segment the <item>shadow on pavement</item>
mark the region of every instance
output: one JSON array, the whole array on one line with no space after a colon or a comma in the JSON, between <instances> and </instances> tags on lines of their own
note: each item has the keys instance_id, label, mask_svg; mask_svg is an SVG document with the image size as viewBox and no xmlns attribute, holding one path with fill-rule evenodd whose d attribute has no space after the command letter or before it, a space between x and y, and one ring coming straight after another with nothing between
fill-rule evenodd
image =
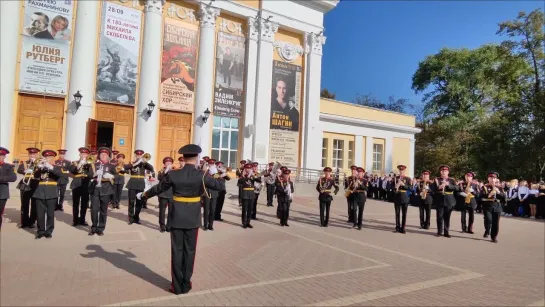
<instances>
[{"instance_id":1,"label":"shadow on pavement","mask_svg":"<svg viewBox=\"0 0 545 307\"><path fill-rule=\"evenodd\" d=\"M133 259L137 257L133 253L119 249L118 248L119 253L106 251L101 246L93 244L86 247L89 252L86 254L80 254L81 257L86 258L100 258L105 260L112 264L112 265L148 282L153 285L163 289L167 289L171 282L150 269L145 265L134 260Z\"/></svg>"}]
</instances>

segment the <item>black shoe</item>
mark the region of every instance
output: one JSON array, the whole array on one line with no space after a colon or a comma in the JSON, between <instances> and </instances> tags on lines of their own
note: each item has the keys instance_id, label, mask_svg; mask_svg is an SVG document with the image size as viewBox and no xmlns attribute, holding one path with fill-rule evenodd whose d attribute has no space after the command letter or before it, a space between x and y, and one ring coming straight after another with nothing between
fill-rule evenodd
<instances>
[{"instance_id":1,"label":"black shoe","mask_svg":"<svg viewBox=\"0 0 545 307\"><path fill-rule=\"evenodd\" d=\"M97 236L102 236L105 234L101 231L96 233L99 235Z\"/></svg>"},{"instance_id":2,"label":"black shoe","mask_svg":"<svg viewBox=\"0 0 545 307\"><path fill-rule=\"evenodd\" d=\"M438 233L434 236L439 237L443 236L442 235L441 233Z\"/></svg>"},{"instance_id":3,"label":"black shoe","mask_svg":"<svg viewBox=\"0 0 545 307\"><path fill-rule=\"evenodd\" d=\"M248 228L252 228L254 227L250 224L248 224L247 226Z\"/></svg>"},{"instance_id":4,"label":"black shoe","mask_svg":"<svg viewBox=\"0 0 545 307\"><path fill-rule=\"evenodd\" d=\"M407 233L406 232L405 229L402 228L402 230L401 228L399 232L403 234Z\"/></svg>"},{"instance_id":5,"label":"black shoe","mask_svg":"<svg viewBox=\"0 0 545 307\"><path fill-rule=\"evenodd\" d=\"M283 228L285 226L283 222L280 222L280 224Z\"/></svg>"},{"instance_id":6,"label":"black shoe","mask_svg":"<svg viewBox=\"0 0 545 307\"><path fill-rule=\"evenodd\" d=\"M360 226L359 225L357 229L360 230L363 228Z\"/></svg>"},{"instance_id":7,"label":"black shoe","mask_svg":"<svg viewBox=\"0 0 545 307\"><path fill-rule=\"evenodd\" d=\"M166 227L165 230L166 232L170 232L170 227Z\"/></svg>"},{"instance_id":8,"label":"black shoe","mask_svg":"<svg viewBox=\"0 0 545 307\"><path fill-rule=\"evenodd\" d=\"M203 231L207 231L208 229L209 228L202 226L204 227L201 227Z\"/></svg>"},{"instance_id":9,"label":"black shoe","mask_svg":"<svg viewBox=\"0 0 545 307\"><path fill-rule=\"evenodd\" d=\"M483 238L488 238L489 234L485 232L483 235Z\"/></svg>"},{"instance_id":10,"label":"black shoe","mask_svg":"<svg viewBox=\"0 0 545 307\"><path fill-rule=\"evenodd\" d=\"M50 234L46 234L45 237L47 239L51 239L52 237L52 235Z\"/></svg>"},{"instance_id":11,"label":"black shoe","mask_svg":"<svg viewBox=\"0 0 545 307\"><path fill-rule=\"evenodd\" d=\"M165 232L165 228L164 227L160 227L160 232L163 233Z\"/></svg>"},{"instance_id":12,"label":"black shoe","mask_svg":"<svg viewBox=\"0 0 545 307\"><path fill-rule=\"evenodd\" d=\"M74 227L78 226L80 224L77 222L73 222L72 225Z\"/></svg>"},{"instance_id":13,"label":"black shoe","mask_svg":"<svg viewBox=\"0 0 545 307\"><path fill-rule=\"evenodd\" d=\"M128 224L128 225L132 225L134 222L133 221L129 221Z\"/></svg>"},{"instance_id":14,"label":"black shoe","mask_svg":"<svg viewBox=\"0 0 545 307\"><path fill-rule=\"evenodd\" d=\"M80 222L79 225L85 226L89 226L90 225L86 222L82 222L84 223Z\"/></svg>"},{"instance_id":15,"label":"black shoe","mask_svg":"<svg viewBox=\"0 0 545 307\"><path fill-rule=\"evenodd\" d=\"M141 222L139 221L135 221L134 223L141 225Z\"/></svg>"},{"instance_id":16,"label":"black shoe","mask_svg":"<svg viewBox=\"0 0 545 307\"><path fill-rule=\"evenodd\" d=\"M243 226L242 224L242 228L246 229L248 227L245 223Z\"/></svg>"},{"instance_id":17,"label":"black shoe","mask_svg":"<svg viewBox=\"0 0 545 307\"><path fill-rule=\"evenodd\" d=\"M445 232L444 237L448 238L452 237L447 233L446 234Z\"/></svg>"},{"instance_id":18,"label":"black shoe","mask_svg":"<svg viewBox=\"0 0 545 307\"><path fill-rule=\"evenodd\" d=\"M474 232L470 230L466 233L473 234L474 234Z\"/></svg>"},{"instance_id":19,"label":"black shoe","mask_svg":"<svg viewBox=\"0 0 545 307\"><path fill-rule=\"evenodd\" d=\"M328 224L326 223L325 222L324 227L328 227Z\"/></svg>"},{"instance_id":20,"label":"black shoe","mask_svg":"<svg viewBox=\"0 0 545 307\"><path fill-rule=\"evenodd\" d=\"M287 227L291 226L286 222L284 225ZM326 225L326 227L327 227L327 226Z\"/></svg>"},{"instance_id":21,"label":"black shoe","mask_svg":"<svg viewBox=\"0 0 545 307\"><path fill-rule=\"evenodd\" d=\"M64 211L63 207L61 207L57 210L61 211Z\"/></svg>"},{"instance_id":22,"label":"black shoe","mask_svg":"<svg viewBox=\"0 0 545 307\"><path fill-rule=\"evenodd\" d=\"M37 235L36 234L35 239L40 239L44 236L42 235Z\"/></svg>"},{"instance_id":23,"label":"black shoe","mask_svg":"<svg viewBox=\"0 0 545 307\"><path fill-rule=\"evenodd\" d=\"M497 239L496 238L492 238L491 242L492 241L494 243L498 243Z\"/></svg>"},{"instance_id":24,"label":"black shoe","mask_svg":"<svg viewBox=\"0 0 545 307\"><path fill-rule=\"evenodd\" d=\"M209 226L208 229L209 230L213 231L215 229L211 226Z\"/></svg>"},{"instance_id":25,"label":"black shoe","mask_svg":"<svg viewBox=\"0 0 545 307\"><path fill-rule=\"evenodd\" d=\"M95 231L91 231L88 233L89 236L93 236L95 233Z\"/></svg>"},{"instance_id":26,"label":"black shoe","mask_svg":"<svg viewBox=\"0 0 545 307\"><path fill-rule=\"evenodd\" d=\"M27 225L26 228L31 228L29 229L35 228L35 225L33 224L29 225Z\"/></svg>"}]
</instances>

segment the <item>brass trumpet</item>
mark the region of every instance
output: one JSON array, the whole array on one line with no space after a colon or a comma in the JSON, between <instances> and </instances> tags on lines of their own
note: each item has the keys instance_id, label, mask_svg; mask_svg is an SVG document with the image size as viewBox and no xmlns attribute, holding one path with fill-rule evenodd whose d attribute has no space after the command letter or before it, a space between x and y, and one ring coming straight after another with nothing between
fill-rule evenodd
<instances>
[{"instance_id":1,"label":"brass trumpet","mask_svg":"<svg viewBox=\"0 0 545 307\"><path fill-rule=\"evenodd\" d=\"M151 154L147 153L146 152L143 156L143 161L145 162L149 162L147 161L151 160Z\"/></svg>"}]
</instances>

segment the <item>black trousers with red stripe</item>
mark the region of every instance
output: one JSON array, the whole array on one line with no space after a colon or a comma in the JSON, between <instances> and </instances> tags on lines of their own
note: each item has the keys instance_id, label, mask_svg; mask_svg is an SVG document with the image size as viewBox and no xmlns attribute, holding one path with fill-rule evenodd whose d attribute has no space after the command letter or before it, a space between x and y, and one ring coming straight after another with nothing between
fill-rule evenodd
<instances>
[{"instance_id":1,"label":"black trousers with red stripe","mask_svg":"<svg viewBox=\"0 0 545 307\"><path fill-rule=\"evenodd\" d=\"M171 289L174 294L182 294L186 293L190 290L195 260L196 250L198 235L198 228L188 229L182 229L170 228L171 242L171 272L172 278Z\"/></svg>"}]
</instances>

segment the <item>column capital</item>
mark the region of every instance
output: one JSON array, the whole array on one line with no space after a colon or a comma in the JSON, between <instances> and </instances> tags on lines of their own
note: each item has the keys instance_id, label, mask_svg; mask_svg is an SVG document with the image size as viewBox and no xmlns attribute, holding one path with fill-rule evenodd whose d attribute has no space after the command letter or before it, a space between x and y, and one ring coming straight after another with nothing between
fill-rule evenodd
<instances>
[{"instance_id":1,"label":"column capital","mask_svg":"<svg viewBox=\"0 0 545 307\"><path fill-rule=\"evenodd\" d=\"M164 5L166 2L166 0L146 0L144 8L144 11L147 13L155 13L162 14L162 9Z\"/></svg>"},{"instance_id":2,"label":"column capital","mask_svg":"<svg viewBox=\"0 0 545 307\"><path fill-rule=\"evenodd\" d=\"M257 41L259 37L259 22L257 18L253 17L248 17L247 23L248 27L248 31L247 32L248 39L252 40Z\"/></svg>"},{"instance_id":3,"label":"column capital","mask_svg":"<svg viewBox=\"0 0 545 307\"><path fill-rule=\"evenodd\" d=\"M216 20L220 13L220 9L201 2L199 5L199 10L197 14L198 20L199 18L201 28L215 28L216 22Z\"/></svg>"},{"instance_id":4,"label":"column capital","mask_svg":"<svg viewBox=\"0 0 545 307\"><path fill-rule=\"evenodd\" d=\"M306 33L305 38L305 53L310 53L320 55L322 55L322 46L325 44L326 40L326 36L325 36L321 33L318 34L314 33Z\"/></svg>"},{"instance_id":5,"label":"column capital","mask_svg":"<svg viewBox=\"0 0 545 307\"><path fill-rule=\"evenodd\" d=\"M265 20L262 18L259 19L259 24L260 40L271 43L274 41L274 35L278 30L278 23L277 23L270 21Z\"/></svg>"}]
</instances>

